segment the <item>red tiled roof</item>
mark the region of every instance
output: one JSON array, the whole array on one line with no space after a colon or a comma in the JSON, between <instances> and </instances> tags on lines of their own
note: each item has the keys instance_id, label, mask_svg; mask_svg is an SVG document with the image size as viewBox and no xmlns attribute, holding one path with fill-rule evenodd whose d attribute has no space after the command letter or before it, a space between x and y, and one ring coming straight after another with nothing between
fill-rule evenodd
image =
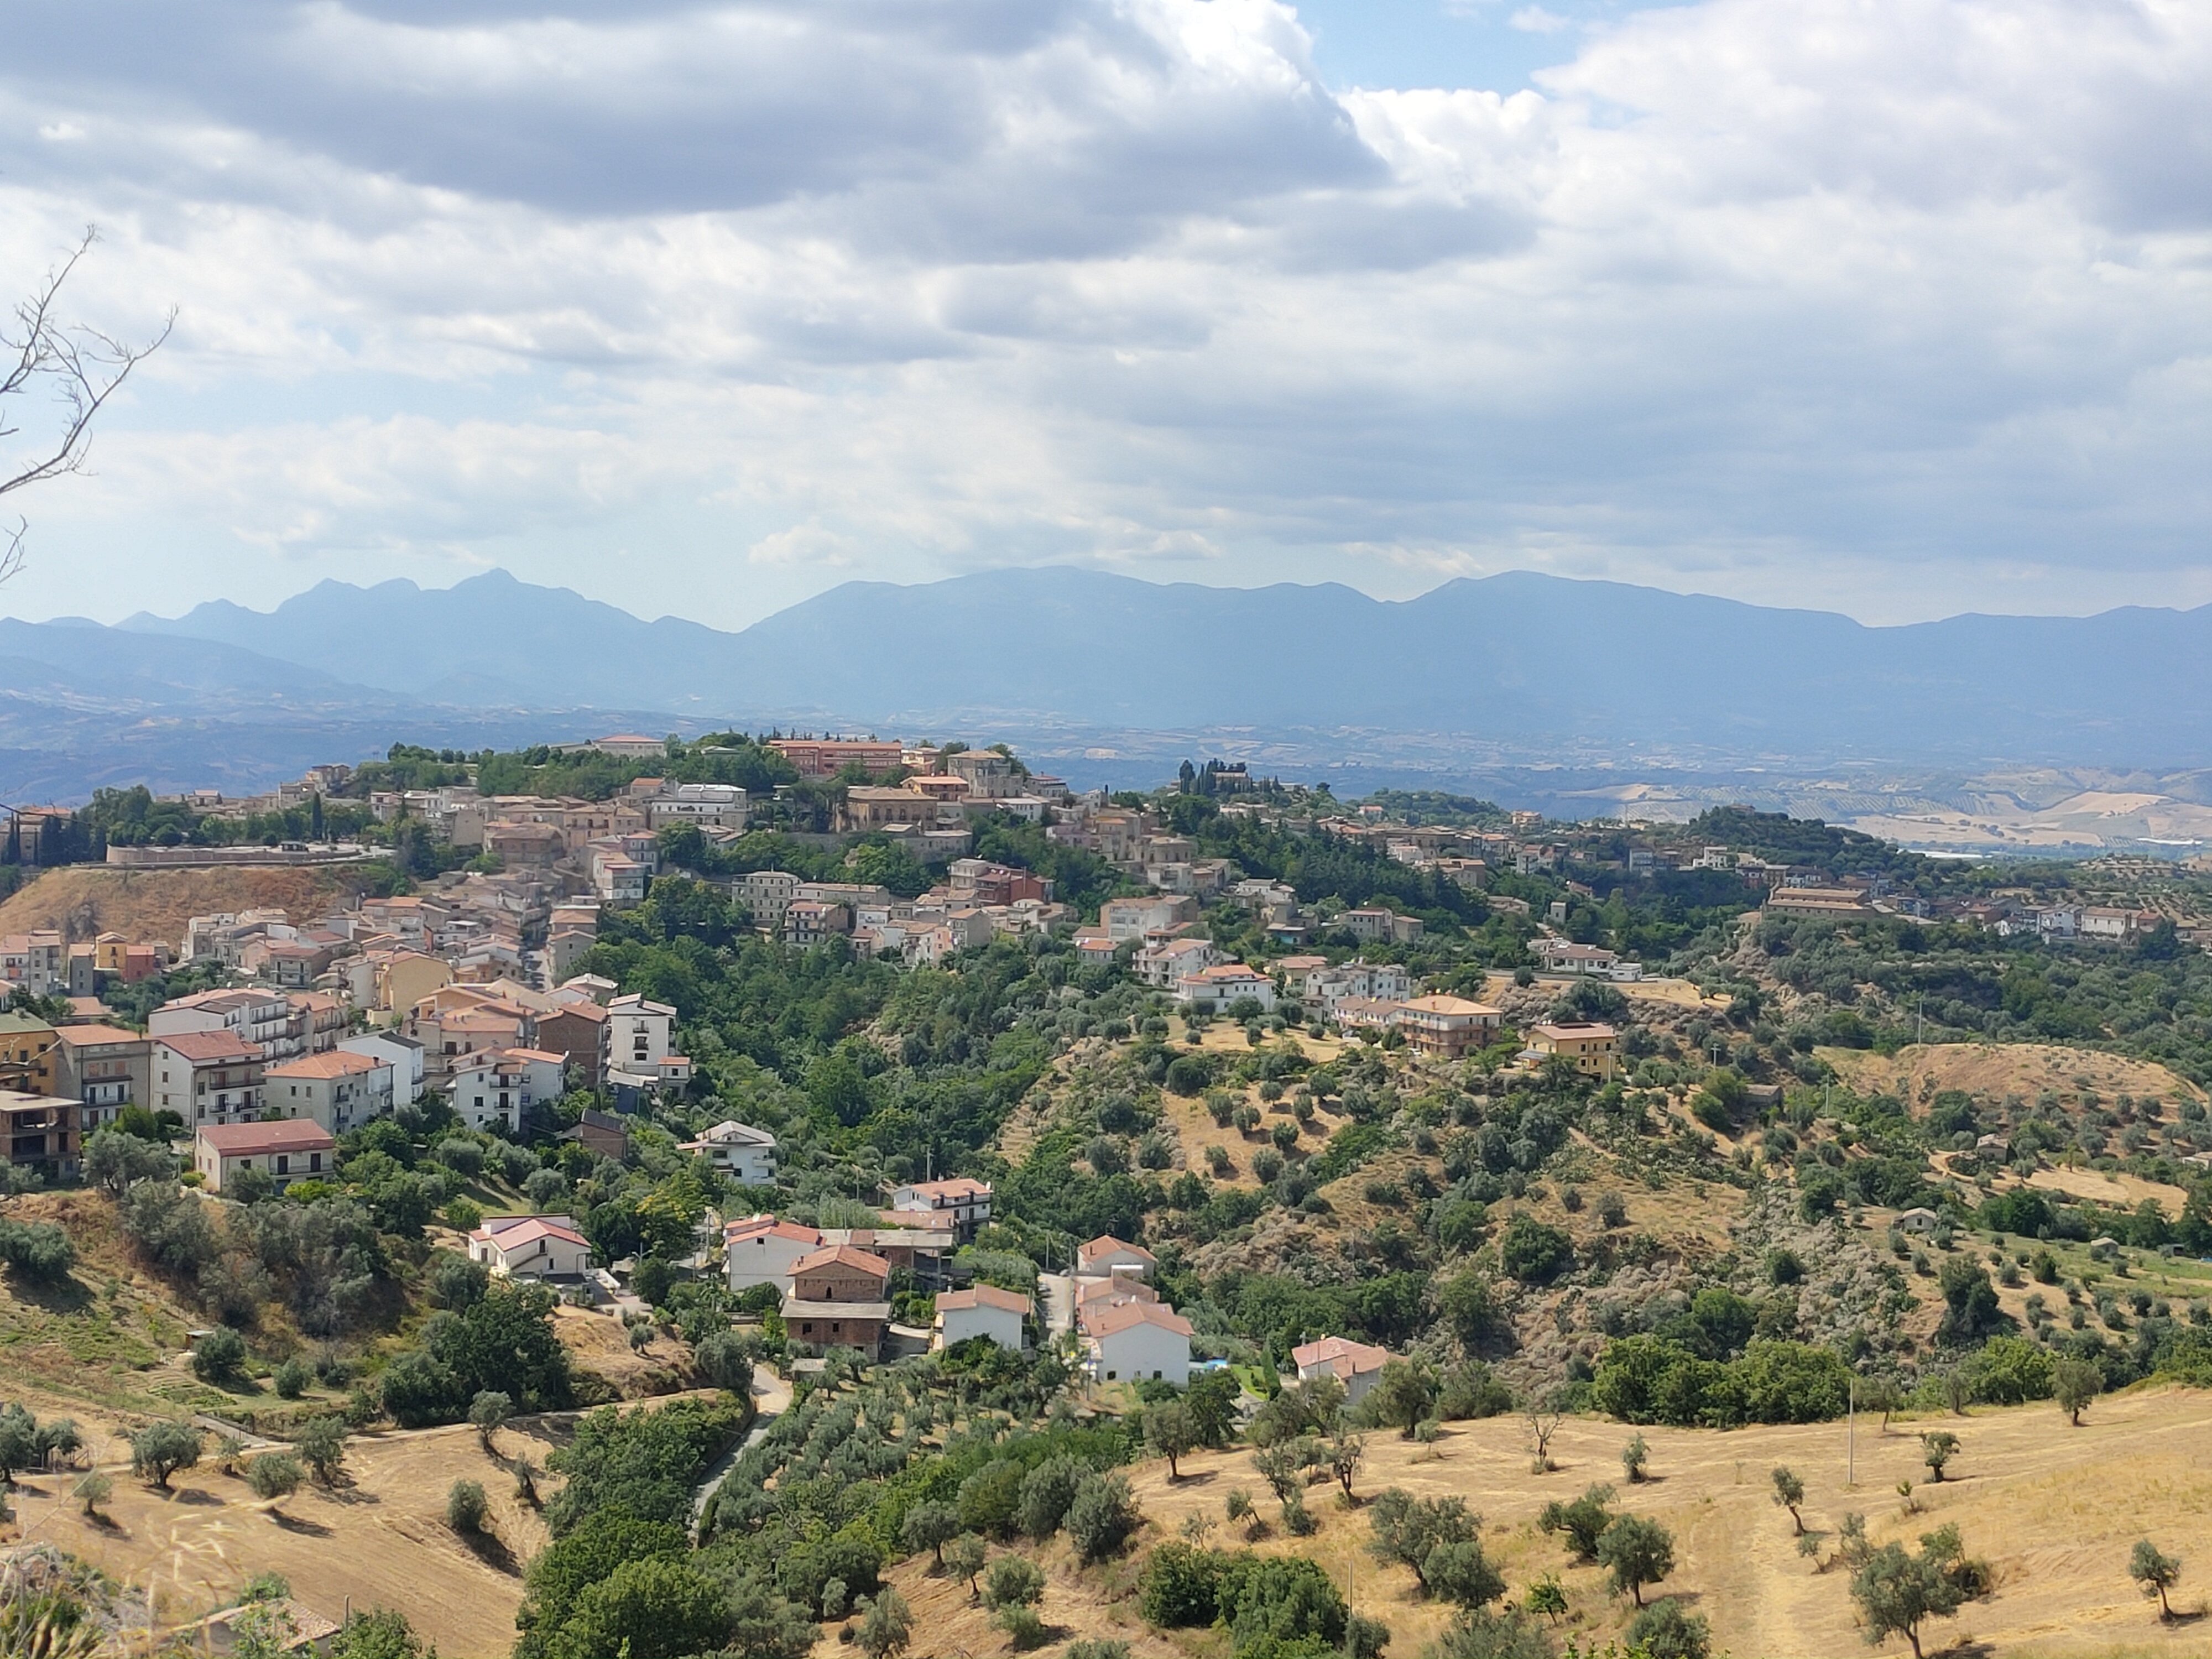
<instances>
[{"instance_id":1,"label":"red tiled roof","mask_svg":"<svg viewBox=\"0 0 2212 1659\"><path fill-rule=\"evenodd\" d=\"M225 1157L296 1152L328 1151L336 1146L332 1135L309 1120L287 1120L283 1121L201 1127L196 1135Z\"/></svg>"}]
</instances>

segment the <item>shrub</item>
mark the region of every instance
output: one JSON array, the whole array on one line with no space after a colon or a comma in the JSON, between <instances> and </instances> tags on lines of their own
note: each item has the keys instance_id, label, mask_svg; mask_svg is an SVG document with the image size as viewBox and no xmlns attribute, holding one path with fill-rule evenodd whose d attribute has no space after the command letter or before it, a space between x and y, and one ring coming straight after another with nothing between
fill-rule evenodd
<instances>
[{"instance_id":1,"label":"shrub","mask_svg":"<svg viewBox=\"0 0 2212 1659\"><path fill-rule=\"evenodd\" d=\"M1556 1650L1545 1629L1525 1612L1510 1607L1501 1610L1474 1608L1464 1609L1446 1630L1432 1650L1439 1659L1553 1659Z\"/></svg>"},{"instance_id":2,"label":"shrub","mask_svg":"<svg viewBox=\"0 0 2212 1659\"><path fill-rule=\"evenodd\" d=\"M1615 1492L1610 1485L1600 1484L1592 1486L1571 1503L1551 1502L1539 1514L1537 1525L1545 1534L1565 1533L1566 1544L1579 1560L1596 1560L1598 1543L1616 1517L1607 1506Z\"/></svg>"},{"instance_id":3,"label":"shrub","mask_svg":"<svg viewBox=\"0 0 2212 1659\"><path fill-rule=\"evenodd\" d=\"M488 1503L483 1486L474 1480L459 1479L449 1488L446 1510L447 1523L455 1532L472 1534L481 1531L488 1511Z\"/></svg>"},{"instance_id":4,"label":"shrub","mask_svg":"<svg viewBox=\"0 0 2212 1659\"><path fill-rule=\"evenodd\" d=\"M1687 1613L1675 1598L1669 1596L1657 1600L1635 1616L1626 1634L1630 1648L1653 1659L1706 1659L1711 1650L1710 1625L1703 1617Z\"/></svg>"},{"instance_id":5,"label":"shrub","mask_svg":"<svg viewBox=\"0 0 2212 1659\"><path fill-rule=\"evenodd\" d=\"M1017 1506L1017 1522L1021 1531L1039 1540L1050 1538L1061 1526L1085 1479L1091 1473L1091 1467L1079 1458L1064 1455L1048 1459L1027 1474L1021 1481Z\"/></svg>"},{"instance_id":6,"label":"shrub","mask_svg":"<svg viewBox=\"0 0 2212 1659\"><path fill-rule=\"evenodd\" d=\"M268 1453L257 1456L246 1465L245 1478L251 1491L263 1500L277 1500L293 1494L306 1480L306 1470L298 1459L284 1453Z\"/></svg>"},{"instance_id":7,"label":"shrub","mask_svg":"<svg viewBox=\"0 0 2212 1659\"><path fill-rule=\"evenodd\" d=\"M54 1224L36 1222L24 1223L0 1218L0 1260L26 1278L47 1284L67 1279L75 1263L74 1245L63 1228Z\"/></svg>"},{"instance_id":8,"label":"shrub","mask_svg":"<svg viewBox=\"0 0 2212 1659\"><path fill-rule=\"evenodd\" d=\"M1572 1240L1563 1231L1539 1221L1526 1212L1518 1212L1510 1219L1498 1243L1500 1268L1508 1275L1524 1283L1547 1283L1573 1264Z\"/></svg>"},{"instance_id":9,"label":"shrub","mask_svg":"<svg viewBox=\"0 0 2212 1659\"><path fill-rule=\"evenodd\" d=\"M1218 1613L1218 1595L1224 1556L1176 1541L1162 1543L1152 1553L1140 1586L1140 1613L1148 1623L1164 1628L1202 1626L1213 1623Z\"/></svg>"},{"instance_id":10,"label":"shrub","mask_svg":"<svg viewBox=\"0 0 2212 1659\"><path fill-rule=\"evenodd\" d=\"M193 1372L199 1380L214 1386L222 1386L235 1379L246 1359L246 1346L240 1334L227 1326L218 1326L198 1341L193 1347L191 1360Z\"/></svg>"},{"instance_id":11,"label":"shrub","mask_svg":"<svg viewBox=\"0 0 2212 1659\"><path fill-rule=\"evenodd\" d=\"M295 1438L298 1453L313 1472L317 1480L325 1486L334 1485L342 1469L348 1431L345 1420L338 1416L326 1415L312 1419L301 1427Z\"/></svg>"},{"instance_id":12,"label":"shrub","mask_svg":"<svg viewBox=\"0 0 2212 1659\"><path fill-rule=\"evenodd\" d=\"M1023 1556L1008 1553L993 1561L982 1581L982 1600L986 1607L994 1612L1006 1607L1033 1605L1042 1598L1047 1580L1041 1568Z\"/></svg>"},{"instance_id":13,"label":"shrub","mask_svg":"<svg viewBox=\"0 0 2212 1659\"><path fill-rule=\"evenodd\" d=\"M1076 1492L1063 1522L1085 1564L1098 1561L1116 1552L1142 1523L1142 1515L1131 1494L1127 1479L1116 1470L1086 1476Z\"/></svg>"},{"instance_id":14,"label":"shrub","mask_svg":"<svg viewBox=\"0 0 2212 1659\"><path fill-rule=\"evenodd\" d=\"M288 1358L275 1368L272 1376L272 1383L279 1397L287 1400L297 1400L305 1390L310 1377L308 1369L295 1358Z\"/></svg>"}]
</instances>

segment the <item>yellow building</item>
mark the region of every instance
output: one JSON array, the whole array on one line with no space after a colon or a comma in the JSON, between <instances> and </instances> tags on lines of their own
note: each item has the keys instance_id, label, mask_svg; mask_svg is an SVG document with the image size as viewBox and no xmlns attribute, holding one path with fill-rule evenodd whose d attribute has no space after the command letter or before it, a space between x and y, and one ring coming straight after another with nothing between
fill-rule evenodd
<instances>
[{"instance_id":1,"label":"yellow building","mask_svg":"<svg viewBox=\"0 0 2212 1659\"><path fill-rule=\"evenodd\" d=\"M1575 1021L1547 1024L1535 1026L1529 1034L1529 1051L1540 1056L1557 1054L1571 1060L1579 1073L1608 1081L1613 1076L1620 1045L1618 1032L1613 1027L1601 1023Z\"/></svg>"},{"instance_id":2,"label":"yellow building","mask_svg":"<svg viewBox=\"0 0 2212 1659\"><path fill-rule=\"evenodd\" d=\"M15 1012L0 1014L0 1087L33 1095L47 1096L53 1094L55 1051L58 1041L55 1028L30 1014Z\"/></svg>"}]
</instances>

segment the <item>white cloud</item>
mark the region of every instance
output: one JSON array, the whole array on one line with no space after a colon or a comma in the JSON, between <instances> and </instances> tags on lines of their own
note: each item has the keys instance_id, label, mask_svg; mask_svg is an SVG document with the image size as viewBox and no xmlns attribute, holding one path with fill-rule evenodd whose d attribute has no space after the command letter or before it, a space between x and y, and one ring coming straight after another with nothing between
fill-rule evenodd
<instances>
[{"instance_id":1,"label":"white cloud","mask_svg":"<svg viewBox=\"0 0 2212 1659\"><path fill-rule=\"evenodd\" d=\"M1914 615L1962 606L1992 591L2024 608L2212 593L2202 460L2212 400L2212 15L2166 0L1923 0L1774 8L1728 0L1640 13L1595 33L1534 92L1328 90L1292 14L1268 0L988 0L975 5L819 0L589 11L501 4L162 8L37 13L0 69L0 272L24 281L89 217L110 234L77 298L118 329L177 303L180 329L101 440L100 477L39 499L47 542L123 569L151 533L191 540L214 587L264 599L270 574L490 558L636 605L742 620L816 574L918 578L1012 561L1085 560L1223 581L1344 576L1382 592L1516 564ZM47 566L10 599L80 611Z\"/></svg>"}]
</instances>

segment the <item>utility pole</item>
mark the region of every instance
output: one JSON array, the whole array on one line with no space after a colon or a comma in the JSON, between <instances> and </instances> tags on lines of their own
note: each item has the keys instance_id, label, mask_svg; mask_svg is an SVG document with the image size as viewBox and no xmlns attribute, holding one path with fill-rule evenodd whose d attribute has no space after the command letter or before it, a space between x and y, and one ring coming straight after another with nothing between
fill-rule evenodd
<instances>
[{"instance_id":1,"label":"utility pole","mask_svg":"<svg viewBox=\"0 0 2212 1659\"><path fill-rule=\"evenodd\" d=\"M1847 1382L1847 1465L1846 1490L1855 1489L1855 1419L1856 1372L1850 1374Z\"/></svg>"}]
</instances>

